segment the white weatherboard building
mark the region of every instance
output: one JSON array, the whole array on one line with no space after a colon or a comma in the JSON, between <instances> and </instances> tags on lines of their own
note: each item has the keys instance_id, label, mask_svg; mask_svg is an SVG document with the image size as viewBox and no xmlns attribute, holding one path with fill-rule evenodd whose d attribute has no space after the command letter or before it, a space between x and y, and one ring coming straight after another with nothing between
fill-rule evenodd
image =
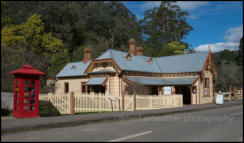
<instances>
[{"instance_id":1,"label":"white weatherboard building","mask_svg":"<svg viewBox=\"0 0 244 143\"><path fill-rule=\"evenodd\" d=\"M162 57L151 57L143 56L143 51L142 47L136 47L136 42L132 37L129 41L129 51L125 52L109 49L97 58L93 60L91 58L91 49L87 48L84 49L84 61L69 63L56 75L56 92L61 93L78 92L82 96L91 93L96 93L94 94L102 93L111 96L120 96L123 94L133 94L134 88L138 94L161 96L177 94L183 94L183 104L204 104L213 102L213 93L217 76L216 66L213 61L210 51L206 53L194 53Z\"/></svg>"}]
</instances>

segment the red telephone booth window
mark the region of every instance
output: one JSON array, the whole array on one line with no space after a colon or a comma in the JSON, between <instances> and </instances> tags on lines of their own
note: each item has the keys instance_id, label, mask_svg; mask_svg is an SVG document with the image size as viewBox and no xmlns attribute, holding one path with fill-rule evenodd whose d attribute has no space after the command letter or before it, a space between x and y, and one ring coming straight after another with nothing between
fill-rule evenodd
<instances>
[{"instance_id":1,"label":"red telephone booth window","mask_svg":"<svg viewBox=\"0 0 244 143\"><path fill-rule=\"evenodd\" d=\"M35 111L35 107L36 95L36 80L24 80L24 108L23 106L24 111Z\"/></svg>"}]
</instances>

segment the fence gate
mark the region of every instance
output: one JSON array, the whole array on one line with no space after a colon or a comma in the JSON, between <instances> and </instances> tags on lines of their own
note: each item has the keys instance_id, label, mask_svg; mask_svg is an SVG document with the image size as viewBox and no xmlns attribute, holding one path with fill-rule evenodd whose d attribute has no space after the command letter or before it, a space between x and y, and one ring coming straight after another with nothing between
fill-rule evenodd
<instances>
[{"instance_id":1,"label":"fence gate","mask_svg":"<svg viewBox=\"0 0 244 143\"><path fill-rule=\"evenodd\" d=\"M50 94L40 94L39 96L39 100L42 100L51 102L55 108L57 108L58 111L62 114L70 114L70 98L69 94L59 95L57 95L49 93Z\"/></svg>"},{"instance_id":2,"label":"fence gate","mask_svg":"<svg viewBox=\"0 0 244 143\"><path fill-rule=\"evenodd\" d=\"M51 101L52 99L51 103L53 103L53 104L58 110L61 114L70 114L70 96L68 95L65 95L61 96L52 96Z\"/></svg>"},{"instance_id":3,"label":"fence gate","mask_svg":"<svg viewBox=\"0 0 244 143\"><path fill-rule=\"evenodd\" d=\"M124 106L124 111L133 111L133 107L134 103L133 104L134 100L133 101L134 97L133 95L125 95L124 98L125 108Z\"/></svg>"}]
</instances>

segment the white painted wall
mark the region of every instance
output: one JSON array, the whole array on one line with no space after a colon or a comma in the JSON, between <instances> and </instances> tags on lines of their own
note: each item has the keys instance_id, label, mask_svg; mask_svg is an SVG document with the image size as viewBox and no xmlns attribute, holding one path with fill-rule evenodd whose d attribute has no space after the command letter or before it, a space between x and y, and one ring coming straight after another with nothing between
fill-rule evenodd
<instances>
[{"instance_id":1,"label":"white painted wall","mask_svg":"<svg viewBox=\"0 0 244 143\"><path fill-rule=\"evenodd\" d=\"M201 85L200 96L201 94L200 99L200 104L212 103L213 101L213 76L211 72L209 71L204 71L205 73L205 78L209 78L210 84L210 96L209 97L203 96L203 90L204 92L203 86L203 82L201 82L200 87Z\"/></svg>"},{"instance_id":2,"label":"white painted wall","mask_svg":"<svg viewBox=\"0 0 244 143\"><path fill-rule=\"evenodd\" d=\"M109 64L108 62L106 68L105 66L104 68L102 63L98 63L96 64L97 66L92 69L92 73L93 72L101 70L105 70L114 71L115 72L116 71L112 63L109 62Z\"/></svg>"},{"instance_id":3,"label":"white painted wall","mask_svg":"<svg viewBox=\"0 0 244 143\"><path fill-rule=\"evenodd\" d=\"M78 78L76 79L61 79L57 80L57 82L55 84L55 89L56 87L55 93L62 94L64 94L64 83L67 82L69 83L69 92L80 92L81 94L81 82L86 82L90 79L88 78L84 79Z\"/></svg>"}]
</instances>

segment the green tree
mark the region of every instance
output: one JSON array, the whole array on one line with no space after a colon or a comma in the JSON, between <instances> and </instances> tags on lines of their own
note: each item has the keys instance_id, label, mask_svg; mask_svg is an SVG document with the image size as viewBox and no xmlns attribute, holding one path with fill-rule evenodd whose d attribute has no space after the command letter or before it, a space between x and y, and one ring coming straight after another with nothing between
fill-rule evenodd
<instances>
[{"instance_id":1,"label":"green tree","mask_svg":"<svg viewBox=\"0 0 244 143\"><path fill-rule=\"evenodd\" d=\"M48 73L53 73L52 69L60 69L63 65L64 64L60 64L58 68L55 62L59 61L59 63L64 63L64 61L67 61L67 50L65 49L64 48L62 40L53 37L51 33L46 32L44 28L44 24L41 19L41 15L35 15L35 14L29 18L28 19L26 23L23 23L19 25L14 25L6 26L2 29L1 34L2 39L1 40L1 47L4 48L8 48L16 50L22 57L24 60L23 64L28 64L32 63L33 67L37 66L38 68L38 61L34 64L33 61L35 56L34 55L42 57L40 60L44 61L45 65L42 70ZM51 67L55 65L55 68Z\"/></svg>"},{"instance_id":2,"label":"green tree","mask_svg":"<svg viewBox=\"0 0 244 143\"><path fill-rule=\"evenodd\" d=\"M235 60L235 56L234 52L226 49L225 50L220 52L220 58L221 60L226 62L227 64L234 61Z\"/></svg>"},{"instance_id":3,"label":"green tree","mask_svg":"<svg viewBox=\"0 0 244 143\"><path fill-rule=\"evenodd\" d=\"M185 52L184 50L186 49L186 45L182 44L178 41L173 41L175 42L168 43L166 47L161 50L161 53L158 54L161 56L168 56L173 55L184 54Z\"/></svg>"},{"instance_id":4,"label":"green tree","mask_svg":"<svg viewBox=\"0 0 244 143\"><path fill-rule=\"evenodd\" d=\"M13 23L18 25L26 21L30 16L34 14L38 14L42 15L42 20L44 24L44 28L46 32L51 32L53 36L63 41L64 47L68 52L68 54L70 61L74 61L73 55L75 55L75 51L81 46L85 46L88 42L93 44L91 46L95 52L93 54L98 56L104 51L109 48L117 49L124 51L128 51L128 39L132 37L136 38L138 44L144 43L143 42L140 25L137 21L136 16L129 11L123 4L122 2L117 2L113 1L109 2L93 1L64 1L60 2L52 1L23 1L19 2L13 1L6 1L6 8L1 12L5 15L10 14L12 19L14 20Z\"/></svg>"},{"instance_id":5,"label":"green tree","mask_svg":"<svg viewBox=\"0 0 244 143\"><path fill-rule=\"evenodd\" d=\"M240 39L240 43L237 57L237 62L239 65L243 65L243 37Z\"/></svg>"},{"instance_id":6,"label":"green tree","mask_svg":"<svg viewBox=\"0 0 244 143\"><path fill-rule=\"evenodd\" d=\"M147 10L145 13L144 19L140 21L142 28L143 34L147 35L146 36L146 44L148 47L152 47L157 53L168 45L166 44L176 41L182 42L180 41L193 29L186 21L186 17L188 16L188 12L182 11L180 7L173 2L164 1L160 3L160 7L151 9L153 10ZM187 47L188 49L188 45L186 45Z\"/></svg>"},{"instance_id":7,"label":"green tree","mask_svg":"<svg viewBox=\"0 0 244 143\"><path fill-rule=\"evenodd\" d=\"M10 24L14 21L13 20L10 15L9 13L6 13L7 7L7 5L5 1L1 1L1 29L6 25Z\"/></svg>"}]
</instances>

